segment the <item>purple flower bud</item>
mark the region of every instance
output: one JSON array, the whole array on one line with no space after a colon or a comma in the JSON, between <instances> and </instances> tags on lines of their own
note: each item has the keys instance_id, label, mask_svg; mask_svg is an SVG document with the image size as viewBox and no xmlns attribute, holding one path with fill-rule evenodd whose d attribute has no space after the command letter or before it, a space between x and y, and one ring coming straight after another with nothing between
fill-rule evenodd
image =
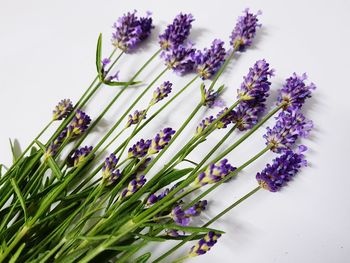
<instances>
[{"instance_id":1,"label":"purple flower bud","mask_svg":"<svg viewBox=\"0 0 350 263\"><path fill-rule=\"evenodd\" d=\"M235 120L233 120L234 112L235 111L230 111L216 123L216 126L218 129L225 128ZM216 117L217 119L225 113L228 109L226 106L225 108L218 113Z\"/></svg>"},{"instance_id":2,"label":"purple flower bud","mask_svg":"<svg viewBox=\"0 0 350 263\"><path fill-rule=\"evenodd\" d=\"M64 119L73 111L73 107L72 103L70 99L63 99L56 105L54 110L53 113L53 120L60 120Z\"/></svg>"},{"instance_id":3,"label":"purple flower bud","mask_svg":"<svg viewBox=\"0 0 350 263\"><path fill-rule=\"evenodd\" d=\"M103 79L104 79L111 82L111 81L116 80L120 79L119 78L119 71L117 71L114 75L107 77L107 73L108 73L106 69L107 65L112 61L108 58L104 58L101 62L102 66L102 70L101 68Z\"/></svg>"},{"instance_id":4,"label":"purple flower bud","mask_svg":"<svg viewBox=\"0 0 350 263\"><path fill-rule=\"evenodd\" d=\"M161 58L163 58L168 68L172 69L177 73L182 75L190 72L193 71L194 63L193 58L192 60L192 55L195 51L192 44L189 44L185 45L179 45L175 47L168 50L162 52L161 54Z\"/></svg>"},{"instance_id":5,"label":"purple flower bud","mask_svg":"<svg viewBox=\"0 0 350 263\"><path fill-rule=\"evenodd\" d=\"M135 48L141 42L147 38L150 34L152 29L154 28L152 24L152 19L149 14L145 17L140 18L136 16L136 10L131 13L129 12L118 19L116 23L114 23L113 27L115 31L112 35L112 44L117 47L126 52L127 52Z\"/></svg>"},{"instance_id":6,"label":"purple flower bud","mask_svg":"<svg viewBox=\"0 0 350 263\"><path fill-rule=\"evenodd\" d=\"M141 120L146 118L146 110L142 110L140 111L136 110L131 116L131 113L128 117L128 120L126 126L126 127L130 127L131 125L139 123Z\"/></svg>"},{"instance_id":7,"label":"purple flower bud","mask_svg":"<svg viewBox=\"0 0 350 263\"><path fill-rule=\"evenodd\" d=\"M189 36L192 25L191 24L194 20L193 16L190 14L184 14L180 13L174 19L172 24L168 25L164 33L159 36L159 43L162 49L167 50L167 49L171 49L183 44L188 37Z\"/></svg>"},{"instance_id":8,"label":"purple flower bud","mask_svg":"<svg viewBox=\"0 0 350 263\"><path fill-rule=\"evenodd\" d=\"M286 82L279 92L278 103L286 103L285 109L293 107L294 108L301 108L307 98L310 98L311 96L312 91L316 89L316 87L312 82L308 85L305 84L305 80L307 79L307 75L304 73L302 76L298 76L295 72L291 77L286 80Z\"/></svg>"},{"instance_id":9,"label":"purple flower bud","mask_svg":"<svg viewBox=\"0 0 350 263\"><path fill-rule=\"evenodd\" d=\"M79 149L76 149L72 156L69 157L67 161L68 165L68 166L72 166L75 167L79 166L91 152L93 149L93 147L91 146L86 146Z\"/></svg>"},{"instance_id":10,"label":"purple flower bud","mask_svg":"<svg viewBox=\"0 0 350 263\"><path fill-rule=\"evenodd\" d=\"M71 123L68 127L68 136L72 136L74 137L79 135L85 132L87 129L91 121L91 118L84 112L78 109Z\"/></svg>"},{"instance_id":11,"label":"purple flower bud","mask_svg":"<svg viewBox=\"0 0 350 263\"><path fill-rule=\"evenodd\" d=\"M198 241L196 245L192 247L189 253L189 256L192 257L199 256L204 254L210 250L217 242L218 238L222 237L221 236L221 234L210 231L204 237Z\"/></svg>"},{"instance_id":12,"label":"purple flower bud","mask_svg":"<svg viewBox=\"0 0 350 263\"><path fill-rule=\"evenodd\" d=\"M304 158L304 155L300 153L296 153L288 150L282 155L273 160L272 165L267 164L265 169L261 172L256 174L256 178L258 182L261 187L272 192L278 191L288 182L292 179L295 175L303 166L307 166L307 162ZM305 151L305 146L303 146L301 151Z\"/></svg>"},{"instance_id":13,"label":"purple flower bud","mask_svg":"<svg viewBox=\"0 0 350 263\"><path fill-rule=\"evenodd\" d=\"M258 119L259 111L257 108L251 107L246 103L242 103L237 106L235 110L232 111L232 120L240 131L244 131L250 129L256 124L258 123Z\"/></svg>"},{"instance_id":14,"label":"purple flower bud","mask_svg":"<svg viewBox=\"0 0 350 263\"><path fill-rule=\"evenodd\" d=\"M60 147L64 141L67 137L67 128L65 128L54 141L51 142L47 148L45 154L45 158L49 157L50 156L52 157L56 155Z\"/></svg>"},{"instance_id":15,"label":"purple flower bud","mask_svg":"<svg viewBox=\"0 0 350 263\"><path fill-rule=\"evenodd\" d=\"M271 150L274 152L279 153L292 149L291 148L299 137L307 137L309 133L313 127L312 121L306 119L300 111L296 109L292 109L281 112L276 118L276 124L272 129L268 127L267 129L267 133L263 136L266 140L266 144L271 146Z\"/></svg>"},{"instance_id":16,"label":"purple flower bud","mask_svg":"<svg viewBox=\"0 0 350 263\"><path fill-rule=\"evenodd\" d=\"M185 214L190 215L193 217L195 216L199 216L200 215L202 211L206 210L207 204L207 200L202 200L204 201L199 201L194 205L186 210L185 213Z\"/></svg>"},{"instance_id":17,"label":"purple flower bud","mask_svg":"<svg viewBox=\"0 0 350 263\"><path fill-rule=\"evenodd\" d=\"M129 147L128 153L128 157L131 158L140 158L144 157L147 153L149 149L151 144L151 140L146 140L142 139L139 141L130 148Z\"/></svg>"},{"instance_id":18,"label":"purple flower bud","mask_svg":"<svg viewBox=\"0 0 350 263\"><path fill-rule=\"evenodd\" d=\"M175 130L169 127L170 128L165 128L157 134L156 135L152 141L151 144L150 148L148 150L148 154L153 154L157 153L161 150L168 144L171 139L173 134L175 134Z\"/></svg>"},{"instance_id":19,"label":"purple flower bud","mask_svg":"<svg viewBox=\"0 0 350 263\"><path fill-rule=\"evenodd\" d=\"M118 158L113 153L108 157L106 158L104 164L102 168L102 178L108 182L108 184L112 184L116 182L117 180L121 175L120 170L116 168L118 162Z\"/></svg>"},{"instance_id":20,"label":"purple flower bud","mask_svg":"<svg viewBox=\"0 0 350 263\"><path fill-rule=\"evenodd\" d=\"M150 105L153 105L158 102L162 100L166 97L171 93L172 88L171 88L173 84L171 82L167 81L166 81L158 87L153 93L153 97L151 101L150 100Z\"/></svg>"},{"instance_id":21,"label":"purple flower bud","mask_svg":"<svg viewBox=\"0 0 350 263\"><path fill-rule=\"evenodd\" d=\"M138 191L146 182L145 176L142 175L130 181L127 188L122 191L121 196L122 198L127 197Z\"/></svg>"},{"instance_id":22,"label":"purple flower bud","mask_svg":"<svg viewBox=\"0 0 350 263\"><path fill-rule=\"evenodd\" d=\"M198 135L202 133L211 123L215 121L215 118L212 116L208 116L210 117L207 117L201 121L201 123L197 126L196 131L196 135Z\"/></svg>"},{"instance_id":23,"label":"purple flower bud","mask_svg":"<svg viewBox=\"0 0 350 263\"><path fill-rule=\"evenodd\" d=\"M229 164L227 159L224 159L219 162L215 164L215 163L209 165L205 171L198 175L199 176L195 179L194 184L197 186L203 186L207 184L212 184L220 181L236 169L236 168Z\"/></svg>"},{"instance_id":24,"label":"purple flower bud","mask_svg":"<svg viewBox=\"0 0 350 263\"><path fill-rule=\"evenodd\" d=\"M198 50L192 54L192 58L195 64L195 68L198 74L203 80L211 78L218 71L225 60L226 52L224 47L224 42L216 38L212 43L210 49L205 48L203 51Z\"/></svg>"},{"instance_id":25,"label":"purple flower bud","mask_svg":"<svg viewBox=\"0 0 350 263\"><path fill-rule=\"evenodd\" d=\"M239 17L236 25L231 35L231 38L230 43L234 48L235 49L239 51L245 51L247 47L251 46L253 40L256 34L256 29L262 25L257 23L259 22L258 21L257 16L261 14L261 11L258 11L257 14L250 13L248 8L246 9L243 16Z\"/></svg>"}]
</instances>

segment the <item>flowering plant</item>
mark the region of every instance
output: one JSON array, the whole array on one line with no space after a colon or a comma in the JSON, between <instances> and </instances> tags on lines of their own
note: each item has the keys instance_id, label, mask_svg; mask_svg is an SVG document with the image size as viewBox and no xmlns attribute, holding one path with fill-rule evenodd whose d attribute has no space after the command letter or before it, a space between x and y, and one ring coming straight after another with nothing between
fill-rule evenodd
<instances>
[{"instance_id":1,"label":"flowering plant","mask_svg":"<svg viewBox=\"0 0 350 263\"><path fill-rule=\"evenodd\" d=\"M159 48L140 68L130 80L120 81L119 72L111 73L122 57L130 55L149 37L154 27L151 12L140 18L136 11L123 15L113 26L112 43L114 47L112 54L107 58L102 57L102 35L98 37L96 53L96 77L77 103L65 98L54 108L51 120L19 156L14 154L14 163L0 176L0 262L125 262L133 258L134 262L162 261L184 244L194 241L187 254L176 260L181 262L187 258L202 255L209 251L224 232L209 226L260 189L276 192L286 185L306 163L304 152L308 149L298 141L308 136L314 124L301 113L302 107L315 88L315 84L307 83L307 75L292 74L280 89L273 109L267 113L266 99L269 95L271 83L274 71L266 60L262 59L252 65L237 91L237 99L224 109L220 98L225 86L216 87L217 81L237 53L245 52L252 44L260 24L258 20L259 12L255 14L247 9L238 19L229 40L228 48L222 40L214 39L208 48L199 51L189 39L194 17L190 14L179 13L159 36ZM205 197L223 183L238 175L241 171L269 151L279 155L261 171L256 174L257 186L234 203L202 225L195 224L194 219L211 207ZM139 94L110 129L94 146L83 146L86 139L99 124L101 120L126 90L141 83L138 79L145 68L159 57L163 59L165 65L158 74ZM159 127L159 131L152 138L135 141L135 136L188 89L196 84L201 97L193 110L176 130L170 127ZM265 136L266 146L244 163L235 167L226 157L276 114L276 122L272 128L268 127ZM200 122L190 138L180 146L170 160L161 159L197 114L204 109L222 107L215 116L207 116ZM96 119L92 120L84 110L93 95L104 86L117 86L118 91ZM188 159L190 153L203 144L220 129L226 129L224 135L217 143L198 163ZM151 251L139 255L150 242L162 242L174 239L178 244L157 258L152 258ZM161 79L167 71L172 71L179 75L194 74L193 78L182 88L177 90L171 82ZM58 122L59 126L46 142L41 139L51 125ZM235 131L242 135L229 146L218 151ZM148 106L142 109L135 109L141 99L147 97L150 90ZM122 140L115 149L113 143ZM160 163L162 168L157 170L155 165Z\"/></svg>"}]
</instances>

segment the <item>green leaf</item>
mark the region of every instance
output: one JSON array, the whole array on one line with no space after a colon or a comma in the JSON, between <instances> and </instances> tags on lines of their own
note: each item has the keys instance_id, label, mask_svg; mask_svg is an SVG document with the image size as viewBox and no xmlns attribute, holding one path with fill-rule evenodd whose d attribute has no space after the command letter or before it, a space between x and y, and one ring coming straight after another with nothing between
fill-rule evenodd
<instances>
[{"instance_id":1,"label":"green leaf","mask_svg":"<svg viewBox=\"0 0 350 263\"><path fill-rule=\"evenodd\" d=\"M15 179L16 178L12 178L10 179L11 183L11 184L14 190L21 205L24 213L25 221L26 223L27 219L27 214L28 216L27 210L23 196L19 188Z\"/></svg>"},{"instance_id":2,"label":"green leaf","mask_svg":"<svg viewBox=\"0 0 350 263\"><path fill-rule=\"evenodd\" d=\"M63 177L63 175L58 165L55 161L51 156L48 156L47 158L47 162L49 166L53 172L55 176L58 180L61 180ZM45 147L42 143L37 140L36 141L36 142L40 148L44 151L45 151Z\"/></svg>"},{"instance_id":3,"label":"green leaf","mask_svg":"<svg viewBox=\"0 0 350 263\"><path fill-rule=\"evenodd\" d=\"M102 58L102 33L100 33L98 39L96 51L96 67L98 75L101 81L103 79L102 74L102 66L101 62Z\"/></svg>"},{"instance_id":4,"label":"green leaf","mask_svg":"<svg viewBox=\"0 0 350 263\"><path fill-rule=\"evenodd\" d=\"M124 82L109 81L105 80L104 80L103 83L109 86L127 86L136 85L142 83L141 81Z\"/></svg>"},{"instance_id":5,"label":"green leaf","mask_svg":"<svg viewBox=\"0 0 350 263\"><path fill-rule=\"evenodd\" d=\"M16 156L15 149L14 144L13 144L11 139L9 138L10 145L12 154L13 162L14 163L15 163L17 159L17 154Z\"/></svg>"},{"instance_id":6,"label":"green leaf","mask_svg":"<svg viewBox=\"0 0 350 263\"><path fill-rule=\"evenodd\" d=\"M179 179L191 172L194 169L192 168L185 168L180 170L176 169L175 169L164 175L162 179L161 178L157 185L157 189L158 189L162 188Z\"/></svg>"},{"instance_id":7,"label":"green leaf","mask_svg":"<svg viewBox=\"0 0 350 263\"><path fill-rule=\"evenodd\" d=\"M162 242L167 241L164 238L152 236L143 235L138 233L135 233L135 235L147 241Z\"/></svg>"},{"instance_id":8,"label":"green leaf","mask_svg":"<svg viewBox=\"0 0 350 263\"><path fill-rule=\"evenodd\" d=\"M148 223L144 225L158 228L163 229L171 229L178 230L191 233L207 233L211 231L218 233L224 234L225 232L215 229L203 227L197 227L185 226L181 226L174 224L160 224Z\"/></svg>"},{"instance_id":9,"label":"green leaf","mask_svg":"<svg viewBox=\"0 0 350 263\"><path fill-rule=\"evenodd\" d=\"M15 254L13 255L9 261L9 263L13 263L17 262L17 260L21 253L24 248L25 248L26 244L24 242L17 250Z\"/></svg>"},{"instance_id":10,"label":"green leaf","mask_svg":"<svg viewBox=\"0 0 350 263\"><path fill-rule=\"evenodd\" d=\"M144 254L135 259L135 263L143 263L147 262L147 261L151 256L152 254L149 252L148 252Z\"/></svg>"},{"instance_id":11,"label":"green leaf","mask_svg":"<svg viewBox=\"0 0 350 263\"><path fill-rule=\"evenodd\" d=\"M31 155L35 154L38 150L37 148L33 146L31 149L30 154Z\"/></svg>"}]
</instances>

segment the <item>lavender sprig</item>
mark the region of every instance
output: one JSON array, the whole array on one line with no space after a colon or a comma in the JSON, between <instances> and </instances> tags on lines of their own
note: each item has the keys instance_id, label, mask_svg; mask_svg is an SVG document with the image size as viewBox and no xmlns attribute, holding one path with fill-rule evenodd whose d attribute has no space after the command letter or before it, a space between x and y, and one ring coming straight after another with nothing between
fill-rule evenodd
<instances>
[{"instance_id":1,"label":"lavender sprig","mask_svg":"<svg viewBox=\"0 0 350 263\"><path fill-rule=\"evenodd\" d=\"M73 110L73 105L70 99L63 99L58 103L53 112L53 120L61 120L66 118Z\"/></svg>"},{"instance_id":2,"label":"lavender sprig","mask_svg":"<svg viewBox=\"0 0 350 263\"><path fill-rule=\"evenodd\" d=\"M196 245L191 248L189 255L191 257L199 256L204 254L208 252L217 242L217 241L221 236L221 234L210 231L203 238L198 241Z\"/></svg>"},{"instance_id":3,"label":"lavender sprig","mask_svg":"<svg viewBox=\"0 0 350 263\"><path fill-rule=\"evenodd\" d=\"M165 128L157 134L152 141L151 144L150 148L148 149L148 153L149 155L157 153L165 147L170 141L173 134L175 134L175 131L171 128Z\"/></svg>"}]
</instances>

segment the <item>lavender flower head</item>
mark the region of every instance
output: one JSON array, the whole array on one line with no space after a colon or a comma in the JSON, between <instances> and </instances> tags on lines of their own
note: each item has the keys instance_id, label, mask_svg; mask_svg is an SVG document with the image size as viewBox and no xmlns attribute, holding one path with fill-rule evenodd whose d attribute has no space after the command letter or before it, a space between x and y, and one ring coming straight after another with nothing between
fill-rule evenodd
<instances>
[{"instance_id":1,"label":"lavender flower head","mask_svg":"<svg viewBox=\"0 0 350 263\"><path fill-rule=\"evenodd\" d=\"M217 119L221 118L220 119L216 124L216 126L218 129L225 128L230 124L233 122L233 117L234 111L227 112L228 110L228 108L226 107L218 113L216 117Z\"/></svg>"},{"instance_id":2,"label":"lavender flower head","mask_svg":"<svg viewBox=\"0 0 350 263\"><path fill-rule=\"evenodd\" d=\"M195 64L195 68L198 74L203 80L211 78L219 69L225 60L226 52L224 46L224 42L216 38L212 43L211 47L208 49L206 48L202 51L198 50L192 54L192 58Z\"/></svg>"},{"instance_id":3,"label":"lavender flower head","mask_svg":"<svg viewBox=\"0 0 350 263\"><path fill-rule=\"evenodd\" d=\"M77 136L85 132L87 129L91 121L91 118L84 112L80 110L77 110L75 115L71 123L68 127L68 132L67 136Z\"/></svg>"},{"instance_id":4,"label":"lavender flower head","mask_svg":"<svg viewBox=\"0 0 350 263\"><path fill-rule=\"evenodd\" d=\"M204 84L202 84L202 97L203 105L209 107L207 108L220 107L224 106L224 102L220 97L221 92L223 88L223 86L221 87L216 91L210 90L206 90Z\"/></svg>"},{"instance_id":5,"label":"lavender flower head","mask_svg":"<svg viewBox=\"0 0 350 263\"><path fill-rule=\"evenodd\" d=\"M75 167L79 166L91 152L93 149L93 147L91 146L87 146L80 148L76 150L75 151L72 156L69 157L67 163L68 161L68 165L71 166Z\"/></svg>"},{"instance_id":6,"label":"lavender flower head","mask_svg":"<svg viewBox=\"0 0 350 263\"><path fill-rule=\"evenodd\" d=\"M53 111L53 121L57 120L61 120L66 118L73 110L73 105L70 99L63 99L56 105L54 110Z\"/></svg>"},{"instance_id":7,"label":"lavender flower head","mask_svg":"<svg viewBox=\"0 0 350 263\"><path fill-rule=\"evenodd\" d=\"M126 52L127 52L135 48L141 42L147 38L150 34L152 29L154 28L152 24L152 19L149 12L146 17L142 17L140 18L136 16L136 9L134 12L125 14L121 17L114 23L113 27L115 31L112 35L112 44L117 47Z\"/></svg>"},{"instance_id":8,"label":"lavender flower head","mask_svg":"<svg viewBox=\"0 0 350 263\"><path fill-rule=\"evenodd\" d=\"M161 150L168 144L171 139L173 134L175 134L175 130L171 129L173 128L167 127L169 128L165 128L157 134L156 135L152 141L151 144L150 148L148 150L148 154L153 154L157 153Z\"/></svg>"},{"instance_id":9,"label":"lavender flower head","mask_svg":"<svg viewBox=\"0 0 350 263\"><path fill-rule=\"evenodd\" d=\"M307 137L309 133L313 127L312 121L306 119L302 113L297 109L292 109L290 110L282 111L276 118L277 120L275 125L272 129L268 127L267 129L267 133L263 136L266 140L266 144L270 146L273 152L280 153L291 149L291 148L299 137Z\"/></svg>"},{"instance_id":10,"label":"lavender flower head","mask_svg":"<svg viewBox=\"0 0 350 263\"><path fill-rule=\"evenodd\" d=\"M207 201L203 200L198 202L194 205L186 210L182 210L184 209L179 205L176 205L172 210L170 215L176 224L183 226L188 226L192 217L195 217L200 215L202 211L206 210L207 205Z\"/></svg>"},{"instance_id":11,"label":"lavender flower head","mask_svg":"<svg viewBox=\"0 0 350 263\"><path fill-rule=\"evenodd\" d=\"M171 92L172 90L172 83L168 81L166 81L158 87L156 89L153 93L153 96L151 102L150 100L150 105L153 105L167 97Z\"/></svg>"},{"instance_id":12,"label":"lavender flower head","mask_svg":"<svg viewBox=\"0 0 350 263\"><path fill-rule=\"evenodd\" d=\"M170 69L173 69L175 73L182 75L190 72L193 71L194 63L192 56L195 51L194 47L193 49L193 44L189 43L185 45L179 45L169 50L166 50L161 53L161 58L163 58L167 67Z\"/></svg>"},{"instance_id":13,"label":"lavender flower head","mask_svg":"<svg viewBox=\"0 0 350 263\"><path fill-rule=\"evenodd\" d=\"M192 14L184 14L180 13L174 19L172 24L168 25L164 33L160 35L159 36L159 43L162 49L166 50L171 49L183 44L188 37L189 36L192 25L191 25L194 20Z\"/></svg>"},{"instance_id":14,"label":"lavender flower head","mask_svg":"<svg viewBox=\"0 0 350 263\"><path fill-rule=\"evenodd\" d=\"M201 121L199 125L198 125L196 129L196 134L194 135L199 135L203 133L203 132L211 123L215 121L215 118L212 116L208 116L210 117L207 117Z\"/></svg>"},{"instance_id":15,"label":"lavender flower head","mask_svg":"<svg viewBox=\"0 0 350 263\"><path fill-rule=\"evenodd\" d=\"M250 107L249 104L245 103L240 103L232 112L232 122L234 122L236 126L240 131L244 131L250 129L256 124L258 123L258 117L261 112L257 109L259 108Z\"/></svg>"},{"instance_id":16,"label":"lavender flower head","mask_svg":"<svg viewBox=\"0 0 350 263\"><path fill-rule=\"evenodd\" d=\"M247 10L244 10L244 15L239 17L236 25L232 33L230 39L231 37L230 43L233 47L236 50L241 51L239 52L245 51L247 47L251 46L253 40L256 34L257 27L261 27L261 24L258 24L258 20L257 16L261 14L261 11L258 11L257 14L250 13L248 8Z\"/></svg>"},{"instance_id":17,"label":"lavender flower head","mask_svg":"<svg viewBox=\"0 0 350 263\"><path fill-rule=\"evenodd\" d=\"M68 129L66 127L58 136L55 140L50 143L45 152L44 158L52 157L56 155L59 149L59 148L67 137L67 133Z\"/></svg>"},{"instance_id":18,"label":"lavender flower head","mask_svg":"<svg viewBox=\"0 0 350 263\"><path fill-rule=\"evenodd\" d=\"M307 76L305 73L299 77L295 72L291 77L286 80L286 82L279 92L278 103L286 103L285 109L292 107L295 108L301 108L307 98L310 98L312 91L317 88L316 87L312 82L308 85L305 84L305 80L307 80Z\"/></svg>"},{"instance_id":19,"label":"lavender flower head","mask_svg":"<svg viewBox=\"0 0 350 263\"><path fill-rule=\"evenodd\" d=\"M116 182L117 180L121 175L120 170L116 168L118 162L118 158L113 153L108 157L106 158L104 164L102 168L102 178L108 182L108 184L112 184Z\"/></svg>"},{"instance_id":20,"label":"lavender flower head","mask_svg":"<svg viewBox=\"0 0 350 263\"><path fill-rule=\"evenodd\" d=\"M130 181L127 188L123 190L123 192L121 194L121 198L127 197L138 191L146 182L145 176L143 175L142 175Z\"/></svg>"},{"instance_id":21,"label":"lavender flower head","mask_svg":"<svg viewBox=\"0 0 350 263\"><path fill-rule=\"evenodd\" d=\"M102 75L103 79L109 82L113 81L114 80L119 80L119 71L118 71L113 75L107 77L108 71L106 68L107 66L111 61L109 58L105 58L101 61L102 67L101 72L102 70Z\"/></svg>"},{"instance_id":22,"label":"lavender flower head","mask_svg":"<svg viewBox=\"0 0 350 263\"><path fill-rule=\"evenodd\" d=\"M224 159L217 163L210 164L205 171L198 175L194 182L195 186L203 186L207 184L212 184L220 181L236 169L236 168L229 164L227 159Z\"/></svg>"},{"instance_id":23,"label":"lavender flower head","mask_svg":"<svg viewBox=\"0 0 350 263\"><path fill-rule=\"evenodd\" d=\"M149 207L150 206L154 204L162 199L166 196L168 195L168 194L171 190L168 188L167 188L163 191L158 195L157 195L154 193L149 196L146 203Z\"/></svg>"},{"instance_id":24,"label":"lavender flower head","mask_svg":"<svg viewBox=\"0 0 350 263\"><path fill-rule=\"evenodd\" d=\"M262 172L257 173L256 178L258 182L261 187L272 192L278 191L289 182L302 167L307 166L307 161L306 161L302 152L306 150L306 146L300 146L298 152L294 152L289 150L282 155L273 160L272 164L267 164L265 168Z\"/></svg>"},{"instance_id":25,"label":"lavender flower head","mask_svg":"<svg viewBox=\"0 0 350 263\"><path fill-rule=\"evenodd\" d=\"M131 158L140 158L144 157L147 153L151 145L151 140L146 140L142 139L139 141L131 147L129 148L128 153L128 157Z\"/></svg>"},{"instance_id":26,"label":"lavender flower head","mask_svg":"<svg viewBox=\"0 0 350 263\"><path fill-rule=\"evenodd\" d=\"M222 237L221 236L221 234L210 231L204 237L198 241L196 245L192 247L189 253L189 256L192 257L199 256L204 254L210 250L217 242L218 238Z\"/></svg>"},{"instance_id":27,"label":"lavender flower head","mask_svg":"<svg viewBox=\"0 0 350 263\"><path fill-rule=\"evenodd\" d=\"M136 110L132 115L131 113L128 117L128 120L125 127L127 127L125 128L132 126L130 125L136 124L140 122L141 122L141 120L146 118L146 110L142 110L140 111Z\"/></svg>"}]
</instances>

